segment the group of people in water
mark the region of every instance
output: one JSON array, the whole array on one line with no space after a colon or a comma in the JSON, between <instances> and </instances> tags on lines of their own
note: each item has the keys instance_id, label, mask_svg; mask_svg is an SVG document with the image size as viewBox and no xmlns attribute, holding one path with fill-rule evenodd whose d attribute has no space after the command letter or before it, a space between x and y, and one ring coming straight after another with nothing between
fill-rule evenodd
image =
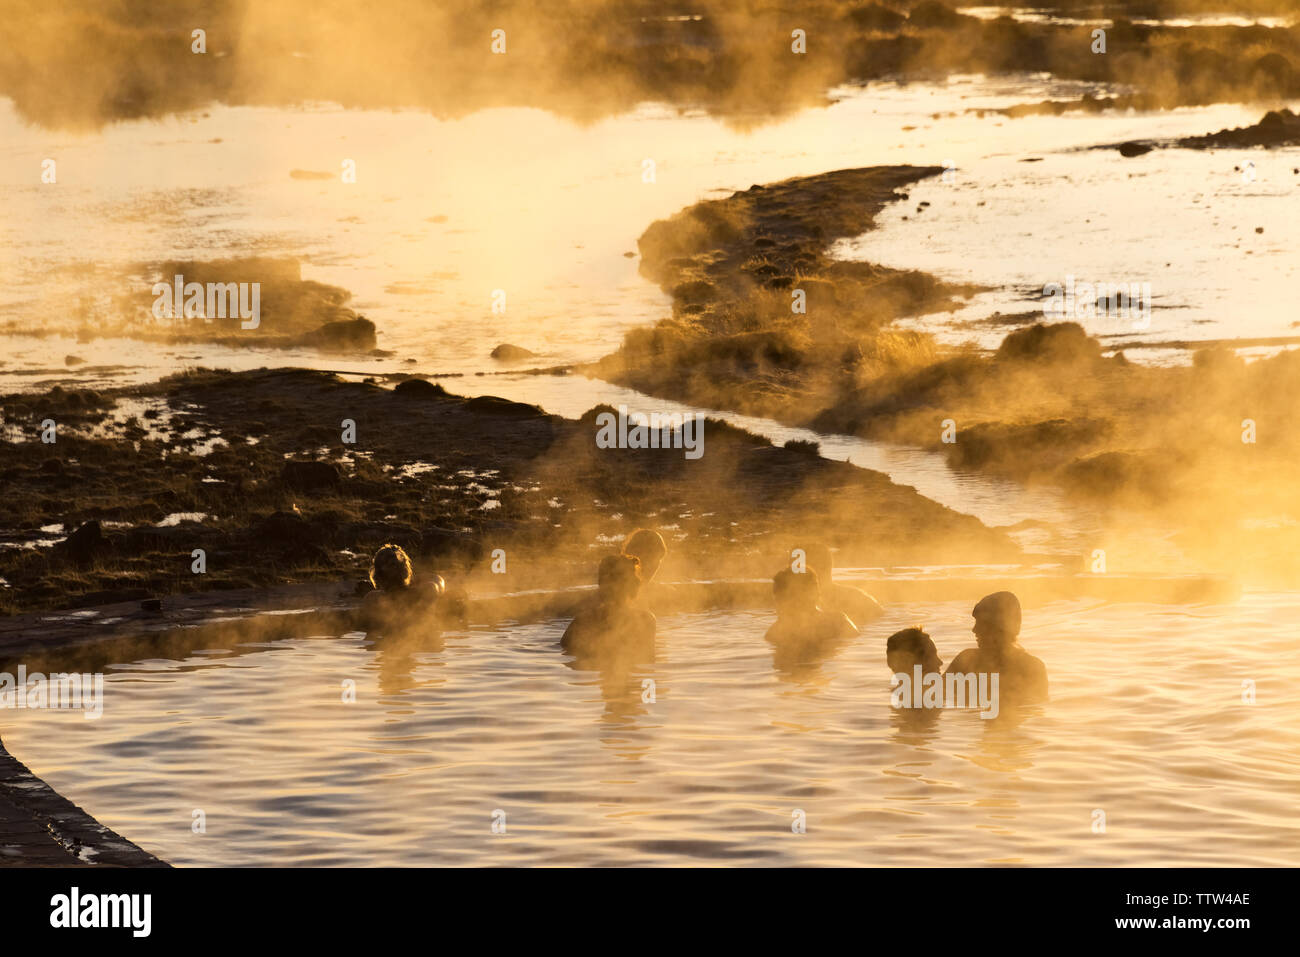
<instances>
[{"instance_id":1,"label":"group of people in water","mask_svg":"<svg viewBox=\"0 0 1300 957\"><path fill-rule=\"evenodd\" d=\"M639 529L628 536L619 552L604 557L598 565L596 594L581 604L559 641L563 650L579 659L653 660L657 620L647 606L659 604L657 592L664 587L654 580L669 549L661 535L649 529ZM1044 663L1020 646L1021 606L1014 593L1003 591L984 596L972 609L976 646L962 651L945 669L934 642L921 628L908 628L891 635L886 641L885 658L891 673L939 683L951 677L994 677L1002 695L1019 703L1046 701L1049 683ZM777 618L765 634L779 666L817 657L859 635L862 626L885 613L880 604L864 590L831 580L832 561L829 547L818 545L796 550L796 561L773 576L772 591ZM464 617L466 597L462 589L449 589L441 575L433 574L417 580L409 557L401 547L389 544L376 551L370 573L371 591L363 598L362 611L369 627L392 631L428 618L432 606L437 606L440 616Z\"/></svg>"}]
</instances>

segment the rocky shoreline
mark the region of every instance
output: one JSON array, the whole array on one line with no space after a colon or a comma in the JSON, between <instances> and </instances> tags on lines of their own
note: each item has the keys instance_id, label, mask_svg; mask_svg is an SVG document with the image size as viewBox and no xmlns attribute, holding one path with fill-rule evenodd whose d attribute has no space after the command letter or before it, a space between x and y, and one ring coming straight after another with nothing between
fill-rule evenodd
<instances>
[{"instance_id":1,"label":"rocky shoreline","mask_svg":"<svg viewBox=\"0 0 1300 957\"><path fill-rule=\"evenodd\" d=\"M1004 533L935 503L877 473L821 457L813 447L782 447L717 420L703 423L707 454L693 461L677 449L597 449L597 408L576 421L546 414L539 408L488 396L463 399L422 378L402 378L395 383L283 368L248 372L194 371L143 386L94 393L60 389L0 397L0 413L13 441L0 445L0 472L12 493L0 501L0 524L9 543L0 553L1 602L8 613L122 601L146 601L186 592L270 587L294 582L361 580L373 549L389 541L404 545L420 564L492 592L588 584L597 557L639 524L664 528L674 553L664 572L681 579L764 576L780 565L794 528L842 550L844 563L880 566L922 564L941 552L952 562L1019 562L1027 557ZM43 423L55 422L55 443L42 443ZM498 549L505 572L491 571Z\"/></svg>"},{"instance_id":2,"label":"rocky shoreline","mask_svg":"<svg viewBox=\"0 0 1300 957\"><path fill-rule=\"evenodd\" d=\"M943 284L934 277L830 258L830 243L862 233L885 202L907 201L906 184L941 171L935 168L877 167L801 177L702 202L649 227L641 238L642 271L673 297L673 317L627 335L619 351L594 366L597 375L652 395L777 419L793 425L925 448L944 455L952 467L1061 489L1082 509L1123 524L1138 515L1160 521L1184 552L1190 571L1236 573L1274 584L1300 581L1296 502L1290 481L1300 442L1286 424L1300 394L1300 354L1292 349L1248 363L1225 345L1201 348L1187 367L1138 366L1073 323L1026 316L994 352L943 346L924 333L896 331L893 319L944 309L974 289Z\"/></svg>"}]
</instances>

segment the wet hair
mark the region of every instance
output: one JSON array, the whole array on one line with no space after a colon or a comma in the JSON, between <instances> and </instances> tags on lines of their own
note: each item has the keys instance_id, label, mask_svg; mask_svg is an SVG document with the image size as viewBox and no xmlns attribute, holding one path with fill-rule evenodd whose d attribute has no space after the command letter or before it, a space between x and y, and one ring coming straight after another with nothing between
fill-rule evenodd
<instances>
[{"instance_id":1,"label":"wet hair","mask_svg":"<svg viewBox=\"0 0 1300 957\"><path fill-rule=\"evenodd\" d=\"M605 557L599 565L597 578L598 588L602 595L608 595L630 601L636 597L641 585L641 563L635 556L619 554Z\"/></svg>"},{"instance_id":2,"label":"wet hair","mask_svg":"<svg viewBox=\"0 0 1300 957\"><path fill-rule=\"evenodd\" d=\"M938 657L937 649L931 637L920 628L914 627L899 631L887 638L886 656L899 652L911 655L917 659L923 661Z\"/></svg>"},{"instance_id":3,"label":"wet hair","mask_svg":"<svg viewBox=\"0 0 1300 957\"><path fill-rule=\"evenodd\" d=\"M1022 621L1021 607L1018 598L1011 592L1003 591L987 595L975 605L972 611L972 617L990 619L998 625L1000 630L1006 638L1013 639L1019 634Z\"/></svg>"},{"instance_id":4,"label":"wet hair","mask_svg":"<svg viewBox=\"0 0 1300 957\"><path fill-rule=\"evenodd\" d=\"M376 589L387 590L409 586L413 575L412 565L408 555L400 546L389 543L379 548L373 557L369 576L371 583Z\"/></svg>"},{"instance_id":5,"label":"wet hair","mask_svg":"<svg viewBox=\"0 0 1300 957\"><path fill-rule=\"evenodd\" d=\"M776 598L780 599L786 597L810 599L815 603L820 594L820 586L817 574L813 569L809 568L801 573L785 568L773 577L773 591Z\"/></svg>"}]
</instances>

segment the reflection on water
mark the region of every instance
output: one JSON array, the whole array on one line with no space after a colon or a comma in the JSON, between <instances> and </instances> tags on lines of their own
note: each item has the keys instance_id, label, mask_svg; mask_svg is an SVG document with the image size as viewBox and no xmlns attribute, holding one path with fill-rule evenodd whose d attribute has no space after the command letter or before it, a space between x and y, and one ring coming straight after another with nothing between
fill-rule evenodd
<instances>
[{"instance_id":1,"label":"reflection on water","mask_svg":"<svg viewBox=\"0 0 1300 957\"><path fill-rule=\"evenodd\" d=\"M961 184L1002 155L1062 150L1152 133L1195 134L1258 120L1256 112L1227 105L1141 117L1119 115L1007 118L976 112L1046 99L1115 92L1106 87L1032 76L989 78L956 76L943 83L875 84L831 91L834 103L746 133L708 117L650 106L585 126L537 110L493 108L451 121L418 112L224 107L164 120L118 123L90 136L57 134L23 125L8 100L0 100L0 183L7 205L0 227L0 324L41 333L7 340L4 389L33 389L57 375L104 384L148 380L195 363L232 369L277 364L369 371L411 370L471 373L493 365L487 353L504 340L539 352L538 365L590 360L612 351L626 331L668 315L668 298L637 272L636 240L650 223L717 192L840 168L893 163L958 166ZM352 306L376 322L387 357L341 358L303 351L250 352L227 347L77 339L144 282L139 263L289 254L303 259L303 278L337 285L353 293ZM997 205L1015 211L1044 191L1033 177L999 176ZM1059 231L1051 219L1024 222L1010 240L991 245L999 251L1033 250ZM1168 227L1128 214L1124 206L1105 215L1111 232L1127 235ZM1088 153L1080 161L1091 176L1115 176L1111 157ZM1139 160L1156 182L1170 154L1157 152ZM976 249L963 246L956 258L935 265L945 274L968 263ZM57 157L58 183L40 184L41 161ZM344 185L337 176L342 159L356 160L357 183ZM656 160L655 183L640 180L644 158ZM291 178L294 169L331 173L331 179ZM504 313L491 310L494 289L506 292ZM915 234L898 231L899 242L912 246ZM68 354L86 361L73 369L64 365Z\"/></svg>"},{"instance_id":2,"label":"reflection on water","mask_svg":"<svg viewBox=\"0 0 1300 957\"><path fill-rule=\"evenodd\" d=\"M1004 315L1041 311L1044 285L1054 282L1150 284L1150 315L1068 315L1113 344L1296 335L1292 290L1300 280L1300 264L1293 251L1300 242L1300 221L1292 214L1300 188L1300 147L1274 150L1160 150L1129 159L1114 150L1022 151L980 158L963 167L948 183L936 177L912 187L909 201L889 207L877 218L882 228L836 245L839 256L930 272L950 280L994 286L956 313L921 317L902 324L936 333L942 340L996 347L1009 330L1004 324L979 324L1000 311ZM1188 121L1188 110L1154 118L1148 116L1116 117L1106 138L1094 139L1090 145L1172 136ZM1186 354L1142 350L1126 353L1137 362L1187 361ZM1218 126L1198 115L1206 131L1258 122L1258 115Z\"/></svg>"},{"instance_id":3,"label":"reflection on water","mask_svg":"<svg viewBox=\"0 0 1300 957\"><path fill-rule=\"evenodd\" d=\"M902 713L889 709L883 638L899 628L923 623L947 661L970 642L968 601L892 608L865 636L819 662L816 682L784 681L762 636L772 616L756 613L662 618L656 661L618 676L574 668L556 646L564 623L474 629L404 649L377 647L359 634L242 646L237 653L139 661L110 671L100 721L52 712L14 711L5 744L59 791L150 851L178 864L648 864L710 862L819 865L875 864L1290 865L1300 850L1293 798L1300 786L1300 684L1294 661L1296 596L1254 594L1233 606L1164 606L1061 601L1026 609L1024 641L1051 669L1052 702L988 722L974 712ZM207 834L190 831L195 808L206 812ZM492 834L493 811L506 812L507 834ZM790 832L794 811L807 814L807 834ZM356 703L342 702L343 681L355 681ZM1256 703L1243 703L1243 681L1255 682ZM1106 814L1105 834L1092 830L1097 810Z\"/></svg>"},{"instance_id":4,"label":"reflection on water","mask_svg":"<svg viewBox=\"0 0 1300 957\"><path fill-rule=\"evenodd\" d=\"M395 699L404 693L419 688L431 689L443 682L436 670L442 666L440 654L445 648L445 636L434 627L388 637L375 638L372 645L378 689L382 697ZM418 680L415 672L423 666L424 670Z\"/></svg>"}]
</instances>

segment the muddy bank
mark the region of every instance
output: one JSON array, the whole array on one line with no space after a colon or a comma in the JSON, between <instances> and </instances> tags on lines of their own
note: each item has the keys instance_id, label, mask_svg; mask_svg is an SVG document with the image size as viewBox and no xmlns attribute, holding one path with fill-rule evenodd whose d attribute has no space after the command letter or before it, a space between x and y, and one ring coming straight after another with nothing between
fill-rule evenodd
<instances>
[{"instance_id":1,"label":"muddy bank","mask_svg":"<svg viewBox=\"0 0 1300 957\"><path fill-rule=\"evenodd\" d=\"M423 379L347 381L332 374L297 369L244 372L200 371L172 376L157 384L96 393L61 389L0 397L0 415L9 441L0 446L0 473L8 493L0 503L0 599L6 612L151 599L183 592L264 587L294 582L361 579L373 549L390 540L406 546L420 565L494 591L587 584L596 559L632 529L643 525L661 529L673 549L662 574L677 579L764 576L787 562L793 529L842 550L842 564L881 566L946 561L1020 561L1022 553L1007 537L867 470L824 459L808 446L785 448L712 419L703 424L704 453L695 460L680 449L596 448L597 409L576 421L548 415L538 408L487 396L464 400Z\"/></svg>"},{"instance_id":2,"label":"muddy bank","mask_svg":"<svg viewBox=\"0 0 1300 957\"><path fill-rule=\"evenodd\" d=\"M163 11L77 0L52 8L38 0L22 0L0 25L0 47L13 52L0 63L0 93L13 99L24 118L53 128L86 128L124 119L165 116L210 105L284 105L327 101L353 108L417 107L446 118L493 106L535 106L588 121L627 110L648 99L708 110L738 125L753 125L826 100L826 90L841 83L885 78L928 79L954 74L1048 72L1058 77L1125 85L1135 91L1127 105L1149 109L1227 101L1258 101L1300 96L1300 33L1262 27L1142 26L1124 17L1178 12L1185 5L1137 3L1107 4L1106 51L1094 54L1093 25L978 19L931 0L820 0L763 4L725 0L701 0L684 11L679 4L648 0L630 6L617 0L579 0L556 11L517 1L489 5L388 0L375 10L334 5L326 18L314 2L295 0L270 8L237 0L186 0ZM79 67L55 86L43 81L70 61Z\"/></svg>"},{"instance_id":3,"label":"muddy bank","mask_svg":"<svg viewBox=\"0 0 1300 957\"><path fill-rule=\"evenodd\" d=\"M955 467L1064 488L1090 514L1157 516L1169 528L1195 570L1243 571L1285 583L1300 577L1300 509L1290 477L1300 459L1300 439L1286 424L1300 394L1300 353L1288 352L1247 363L1225 348L1204 349L1184 368L1153 368L1131 364L1071 323L1033 323L1010 332L995 353L942 347L925 334L892 330L891 319L943 308L948 298L970 291L946 286L927 276L828 260L824 250L834 239L866 230L883 202L906 199L905 183L938 170L887 166L790 180L701 203L647 229L641 240L642 270L674 296L674 317L628 335L619 351L596 366L599 375L655 395L776 418L823 432L839 432L937 450ZM806 314L791 310L792 291L806 291Z\"/></svg>"}]
</instances>

